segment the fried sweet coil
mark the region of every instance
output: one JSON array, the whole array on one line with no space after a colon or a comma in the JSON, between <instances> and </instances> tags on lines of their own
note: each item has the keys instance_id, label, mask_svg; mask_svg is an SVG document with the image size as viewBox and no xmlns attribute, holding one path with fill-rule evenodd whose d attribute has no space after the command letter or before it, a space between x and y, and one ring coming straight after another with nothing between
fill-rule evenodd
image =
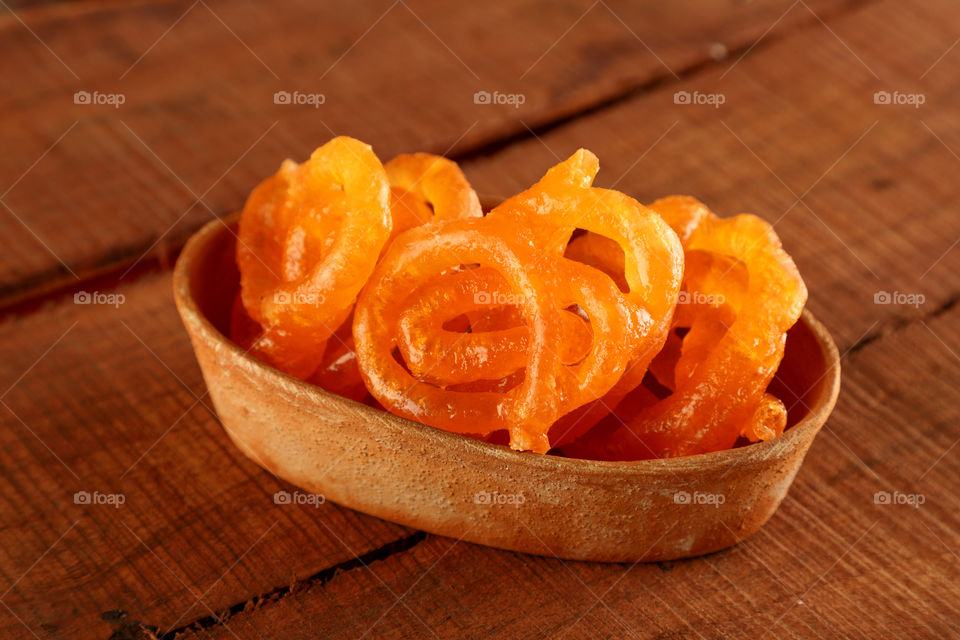
<instances>
[{"instance_id":1,"label":"fried sweet coil","mask_svg":"<svg viewBox=\"0 0 960 640\"><path fill-rule=\"evenodd\" d=\"M579 436L593 428L603 418L610 415L611 409L617 406L626 395L636 389L643 390L640 386L646 372L644 364L649 358L639 357L628 363L625 373L603 397L594 399L562 417L551 430L551 441L557 446L562 446L571 442ZM624 252L615 241L592 232L587 231L571 240L565 251L566 258L588 265L605 273L615 282L621 291L630 291L625 278Z\"/></svg>"},{"instance_id":2,"label":"fried sweet coil","mask_svg":"<svg viewBox=\"0 0 960 640\"><path fill-rule=\"evenodd\" d=\"M483 216L477 195L456 163L440 156L424 153L398 155L384 166L390 186L390 209L393 227L390 239L384 248L400 233L412 227L427 223L434 219L445 220ZM357 365L354 340L352 335L353 317L352 312L327 343L321 364L308 380L329 391L361 402L368 394Z\"/></svg>"},{"instance_id":3,"label":"fried sweet coil","mask_svg":"<svg viewBox=\"0 0 960 640\"><path fill-rule=\"evenodd\" d=\"M604 272L615 282L620 290L625 292L630 290L625 278L624 252L616 242L603 236L590 232L586 232L581 235L572 239L568 245L564 254L567 259L582 263Z\"/></svg>"},{"instance_id":4,"label":"fried sweet coil","mask_svg":"<svg viewBox=\"0 0 960 640\"><path fill-rule=\"evenodd\" d=\"M659 380L670 389L689 382L700 365L704 363L715 346L734 323L742 308L748 289L748 273L744 263L725 256L698 250L687 251L687 268L684 287L675 317L675 326L688 329L672 366L671 381ZM781 401L767 393L747 403L734 413L730 423L740 425L740 434L754 441L770 438L782 432L787 422L786 409ZM662 351L651 365L652 371L657 360L666 359ZM777 365L782 357L782 352L777 359Z\"/></svg>"},{"instance_id":5,"label":"fried sweet coil","mask_svg":"<svg viewBox=\"0 0 960 640\"><path fill-rule=\"evenodd\" d=\"M658 361L670 361L669 354L661 352L651 365L651 369L670 390L675 388L674 376L684 381L706 356L733 321L741 306L746 292L748 275L744 263L734 258L704 251L692 250L686 252L685 280L673 326L689 328L679 350L669 366L656 371ZM738 411L733 421L741 425L740 434L753 441L768 439L784 431L787 421L787 412L781 400L766 392L756 402L748 403ZM686 196L668 196L650 205L676 230L685 246L693 232L703 220L713 215L705 205L693 198ZM669 382L661 378L660 372L669 374ZM700 321L695 324L692 319L698 316Z\"/></svg>"},{"instance_id":6,"label":"fried sweet coil","mask_svg":"<svg viewBox=\"0 0 960 640\"><path fill-rule=\"evenodd\" d=\"M592 345L584 359L577 364L562 368L558 418L605 395L620 379L639 345L650 335L654 322L646 309L629 301L610 278L601 272L583 264L560 258L556 263L557 269L552 273L554 290L558 292L560 303L565 309L575 305L589 318L592 331Z\"/></svg>"},{"instance_id":7,"label":"fried sweet coil","mask_svg":"<svg viewBox=\"0 0 960 640\"><path fill-rule=\"evenodd\" d=\"M327 340L348 316L359 291L364 286L392 229L386 172L369 146L351 138L339 136L316 150L304 164L284 163L279 172L259 185L247 201L240 221L237 259L241 275L241 296L247 312L264 330L256 348L260 356L296 376L306 378L319 366Z\"/></svg>"},{"instance_id":8,"label":"fried sweet coil","mask_svg":"<svg viewBox=\"0 0 960 640\"><path fill-rule=\"evenodd\" d=\"M347 183L343 176L352 174L354 184L362 185L365 178L380 189L384 173L390 185L391 238L405 230L431 220L482 216L478 198L455 162L424 153L397 156L381 169L366 146L347 138L333 140L312 155L311 160L299 166L287 161L278 173L255 190L242 217L238 261L246 277L248 298L254 297L250 315L259 319L234 323L247 348L266 361L333 392L358 400L367 395L353 354L352 319L352 300L347 309L347 316L324 343L326 331L344 312L326 314L330 318L320 332L313 323L307 331L290 330L286 318L280 318L272 325L265 319L263 299L271 297L294 305L323 306L327 312L337 311L328 307L333 292L277 289L270 294L256 292L274 285L274 273L294 278L305 272L305 264L323 254L343 234L356 232L357 224L336 230L335 224L346 223L342 209L351 206L368 207L360 198L322 199L343 190ZM357 260L346 260L342 252L334 255L344 269L373 269L367 257L377 244L358 245ZM371 233L377 240L383 236L379 217ZM340 170L353 159L353 174ZM318 169L307 166L326 162L329 170ZM256 329L255 340L249 336L251 323ZM318 224L316 218L323 218L325 224ZM310 313L311 324L316 314Z\"/></svg>"},{"instance_id":9,"label":"fried sweet coil","mask_svg":"<svg viewBox=\"0 0 960 640\"><path fill-rule=\"evenodd\" d=\"M508 289L502 277L488 266L443 275L433 280L410 296L410 306L402 312L399 327L398 347L410 372L419 380L446 387L473 382L506 379L524 368L530 346L529 329L512 318L509 327L471 333L444 329L448 319L476 314L482 305L515 300L500 293ZM569 260L544 257L539 274L551 291L557 305L553 310L560 318L562 341L546 347L556 350L561 363L555 397L540 399L553 405L557 417L605 393L621 376L631 355L630 348L649 328L649 314L626 301L610 278L596 270ZM589 324L577 313L570 308L575 308L589 319Z\"/></svg>"},{"instance_id":10,"label":"fried sweet coil","mask_svg":"<svg viewBox=\"0 0 960 640\"><path fill-rule=\"evenodd\" d=\"M488 214L488 218L526 230L531 241L543 251L560 256L566 251L572 235L577 228L616 243L623 253L623 278L627 291L621 292L618 286L611 300L621 300L646 314L649 320L635 340L620 346L630 357L625 376L601 394L583 398L575 414L564 417L550 435L555 445L569 442L588 430L628 392L639 384L650 362L665 342L683 273L683 251L677 236L658 214L622 193L590 186L598 168L597 157L582 149L563 162L550 169L538 183L526 191L508 199ZM604 397L610 391L616 398Z\"/></svg>"},{"instance_id":11,"label":"fried sweet coil","mask_svg":"<svg viewBox=\"0 0 960 640\"><path fill-rule=\"evenodd\" d=\"M368 395L357 367L353 344L351 314L324 345L323 354L317 369L305 379L321 387L325 390L358 401L364 400ZM230 338L240 347L254 354L259 354L258 347L264 333L259 324L250 317L243 305L239 292L232 305L230 329Z\"/></svg>"},{"instance_id":12,"label":"fried sweet coil","mask_svg":"<svg viewBox=\"0 0 960 640\"><path fill-rule=\"evenodd\" d=\"M442 275L430 281L411 296L412 304L401 313L399 348L408 369L418 379L445 386L483 380L498 380L509 376L524 367L529 346L529 334L517 311L517 300L507 292L506 282L497 271L487 266ZM590 325L576 313L564 311L560 314L564 342L559 347L559 357L564 364L574 364L585 358L593 340ZM450 329L446 326L459 317L468 321Z\"/></svg>"},{"instance_id":13,"label":"fried sweet coil","mask_svg":"<svg viewBox=\"0 0 960 640\"><path fill-rule=\"evenodd\" d=\"M648 307L656 308L662 317L655 333L663 334L672 305L669 296L679 288L681 250L671 230L654 214L620 193L589 188L597 169L596 157L582 150L550 171L537 185L492 211L486 223L518 235L554 260L542 271L561 307L557 309L564 323L560 352L561 368L555 402L558 417L602 396L619 380L630 360L646 349L655 353L660 335L654 335L654 322ZM502 280L484 268L444 275L413 296L415 302L403 313L400 324L401 337L398 346L411 373L416 377L446 386L474 381L504 379L524 363L526 327L513 326L501 331L468 334L443 330L443 323L455 316L472 314L504 290ZM638 286L624 293L609 275L561 256L568 239L578 225L610 235L631 248L631 275ZM646 250L658 250L667 247L668 282L655 293L647 280L650 263L663 258L637 253ZM583 336L576 316L560 309L576 308L590 320L591 336ZM532 217L527 210L541 202L558 208ZM661 294L664 298L648 305L648 298ZM644 247L636 247L640 236L648 241ZM665 239L657 248L657 235ZM619 279L626 279L623 267Z\"/></svg>"},{"instance_id":14,"label":"fried sweet coil","mask_svg":"<svg viewBox=\"0 0 960 640\"><path fill-rule=\"evenodd\" d=\"M559 356L552 348L559 340L562 330L554 296L541 278L543 259L532 247L496 233L486 219L468 219L434 223L412 229L396 239L381 261L358 301L353 328L361 373L368 389L381 404L394 413L440 428L461 433L485 434L508 428L513 448L544 452L550 447L545 431L555 418L554 399L561 365ZM470 392L445 389L421 382L410 374L394 357L400 334L399 322L409 295L437 276L457 269L466 264L477 264L497 270L518 302L520 313L529 333L529 351L522 383L505 392Z\"/></svg>"},{"instance_id":15,"label":"fried sweet coil","mask_svg":"<svg viewBox=\"0 0 960 640\"><path fill-rule=\"evenodd\" d=\"M690 204L692 199L667 199L652 204L684 237L688 255L703 251L726 259L712 260L708 272L698 274L697 259L693 260L687 274L688 296L705 301L699 310L694 305L678 314L690 314L690 319L677 318L691 328L682 345L690 363L675 368L674 393L651 405L640 404L633 415L622 404L616 412L627 425L578 449L578 454L611 459L634 459L686 455L730 448L744 428L744 422L769 426L784 418L766 389L782 358L786 332L798 319L806 299L806 289L791 259L783 250L771 225L747 213L723 220ZM736 272L729 264L742 265L747 279L742 291L737 291L742 280L735 275L725 281L723 271ZM719 303L709 304L710 297L730 294L731 302L727 310ZM696 330L701 335L688 347L686 343ZM710 289L698 290L708 282Z\"/></svg>"},{"instance_id":16,"label":"fried sweet coil","mask_svg":"<svg viewBox=\"0 0 960 640\"><path fill-rule=\"evenodd\" d=\"M681 340L670 331L653 356L647 351L633 361L620 381L600 400L581 409L577 414L566 417L563 421L579 426L573 430L563 423L557 426L558 431L563 428L573 436L583 433L602 419L629 395L634 395L649 403L656 398L641 386L649 368L654 374L658 368L669 373L671 382L676 361L671 361L668 367L658 364L664 361L664 352L670 353L676 348L678 357ZM610 246L611 241L590 231L569 244L566 255L601 269L613 277L623 270L623 257ZM692 198L679 196L661 200L657 208L652 207L675 232L682 244L686 243L691 232L702 219L711 213L703 204ZM684 277L689 276L691 268L684 253ZM682 307L677 306L672 324L676 327L676 313L682 313ZM680 291L677 298L678 303L685 292ZM570 442L572 438L568 437L560 442ZM663 206L665 202L669 202L669 206ZM633 398L635 406L637 398ZM668 388L673 389L672 383Z\"/></svg>"},{"instance_id":17,"label":"fried sweet coil","mask_svg":"<svg viewBox=\"0 0 960 640\"><path fill-rule=\"evenodd\" d=\"M724 378L723 390L713 400L713 411L701 430L711 432L699 435L700 443L691 451L716 450L732 446L738 434L754 440L766 439L783 431L787 421L786 411L781 401L765 391L782 359L787 330L798 320L807 298L806 288L792 260L784 251L773 228L760 218L742 214L728 219L720 219L711 215L699 223L689 239L690 253L702 250L737 260L735 267L718 259L691 288L710 304L711 291L726 296L710 313L703 313L703 322L713 324L714 328L698 338L693 331L699 326L696 318L689 322L690 332L684 341L685 349L676 368L677 390L702 389L710 378L709 367L725 361L725 369L733 374ZM685 343L693 336L694 340L688 349ZM741 266L746 273L738 275ZM697 304L689 308L695 313Z\"/></svg>"},{"instance_id":18,"label":"fried sweet coil","mask_svg":"<svg viewBox=\"0 0 960 640\"><path fill-rule=\"evenodd\" d=\"M354 339L352 333L353 313L344 322L327 342L321 362L308 381L330 392L359 402L364 400L368 395L359 371L356 360Z\"/></svg>"},{"instance_id":19,"label":"fried sweet coil","mask_svg":"<svg viewBox=\"0 0 960 640\"><path fill-rule=\"evenodd\" d=\"M541 181L526 191L510 198L491 211L487 218L515 225L519 229L530 229L534 243L542 250L562 257L574 231L580 228L617 242L624 255L624 279L629 289L624 295L632 303L647 310L654 320L670 317L678 295L683 269L683 250L677 236L658 214L620 192L590 186L597 169L597 159L591 152L581 149L565 161L550 169Z\"/></svg>"},{"instance_id":20,"label":"fried sweet coil","mask_svg":"<svg viewBox=\"0 0 960 640\"><path fill-rule=\"evenodd\" d=\"M393 222L393 236L432 220L448 220L482 216L482 210L477 195L456 163L444 157L425 153L400 154L384 165L391 190L391 207Z\"/></svg>"}]
</instances>

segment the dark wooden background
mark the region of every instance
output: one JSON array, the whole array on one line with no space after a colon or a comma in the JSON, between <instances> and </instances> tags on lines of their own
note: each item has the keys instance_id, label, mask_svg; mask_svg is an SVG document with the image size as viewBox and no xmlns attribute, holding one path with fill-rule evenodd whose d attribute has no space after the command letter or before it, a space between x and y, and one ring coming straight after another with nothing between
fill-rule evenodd
<instances>
[{"instance_id":1,"label":"dark wooden background","mask_svg":"<svg viewBox=\"0 0 960 640\"><path fill-rule=\"evenodd\" d=\"M960 497L960 307L960 180L960 5L950 0L734 0L505 2L373 1L343 3L147 0L130 3L16 3L0 13L0 405L0 638L320 638L324 637L675 638L929 638L960 635ZM217 421L171 297L170 266L184 240L206 220L238 210L251 187L287 157L300 159L336 133L368 140L382 158L418 149L457 158L487 204L529 184L559 158L584 145L600 155L602 187L614 185L644 202L674 192L694 194L724 215L750 210L773 222L808 282L811 309L832 331L844 356L840 401L778 513L758 534L727 551L688 561L633 566L580 563L502 552L417 532L339 507L274 505L272 494L286 485L248 461L228 442ZM276 90L324 94L320 108L273 104ZM521 106L474 104L477 90L523 95ZM121 106L74 104L77 90L124 96ZM675 104L677 91L722 95L722 106ZM74 494L122 494L120 506L75 503ZM876 104L877 91L922 96L923 104ZM880 490L920 504L876 504ZM117 305L74 303L85 291Z\"/></svg>"}]
</instances>

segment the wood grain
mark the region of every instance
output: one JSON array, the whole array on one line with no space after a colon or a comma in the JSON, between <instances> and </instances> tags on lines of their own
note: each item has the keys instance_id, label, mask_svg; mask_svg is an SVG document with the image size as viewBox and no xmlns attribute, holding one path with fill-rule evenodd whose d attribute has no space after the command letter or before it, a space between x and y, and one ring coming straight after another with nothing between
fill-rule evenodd
<instances>
[{"instance_id":1,"label":"wood grain","mask_svg":"<svg viewBox=\"0 0 960 640\"><path fill-rule=\"evenodd\" d=\"M274 171L284 157L302 158L335 133L353 135L373 144L383 158L414 149L458 155L577 114L710 61L711 52L740 51L763 34L766 42L797 25L816 21L812 14L784 0L650 3L567 1L546 6L530 0L461 6L455 12L439 0L285 3L282 12L255 2L227 2L61 5L0 16L0 76L13 89L0 98L6 145L0 157L0 233L10 241L0 261L0 301L11 301L147 255L162 261L207 219L239 209L252 186ZM323 94L326 102L318 107L273 104L275 91ZM477 90L523 95L521 106L473 104ZM123 95L122 106L73 104L76 91ZM858 3L813 0L808 4L826 16Z\"/></svg>"},{"instance_id":2,"label":"wood grain","mask_svg":"<svg viewBox=\"0 0 960 640\"><path fill-rule=\"evenodd\" d=\"M512 193L580 145L601 155L601 185L614 185L646 201L670 192L692 192L725 215L748 208L774 221L812 290L810 305L848 351L840 403L779 513L758 535L726 553L669 565L602 566L528 557L425 536L326 503L318 509L274 505L271 494L284 486L235 451L202 401L203 384L172 304L167 273L151 273L102 292L124 294L121 306L73 304L69 296L0 323L0 469L0 576L0 637L146 638L148 626L193 637L427 636L524 637L944 637L958 634L957 397L960 344L957 193L956 50L947 53L960 27L960 9L944 1L908 6L889 1L858 8L821 24L802 5L776 2L698 4L697 18L682 23L670 7L610 5L672 69L688 69L677 83L633 35L609 12L593 9L525 77L516 78L590 6L565 2L555 13L525 2L451 12L429 3L397 6L319 83L318 76L386 7L363 3L353 12L301 5L284 17L236 3L196 5L122 81L114 80L190 6L160 3L25 10L20 15L84 80L78 81L13 18L0 17L0 76L19 87L0 99L8 145L0 156L2 198L37 235L4 212L0 291L7 298L66 280L48 246L80 276L135 259L157 239L173 248L204 218L236 208L252 184L286 155L302 155L332 130L367 138L385 155L413 148L465 153L468 174L488 201ZM700 65L712 41L742 48L793 6L762 43L741 61ZM273 105L272 91L318 87L331 99L317 111ZM471 94L479 88L530 92L521 109L475 107ZM119 110L71 104L78 88L124 91L130 100ZM925 93L922 108L873 104L876 90ZM724 94L721 108L674 104L676 90ZM75 491L124 494L122 507L74 504ZM920 307L873 304L879 291L925 295ZM876 491L924 496L923 506L874 504ZM480 83L423 26L426 22L480 77ZM19 175L67 129L65 138L19 181ZM540 138L513 140L528 124ZM603 108L566 122L565 118L599 103Z\"/></svg>"},{"instance_id":3,"label":"wood grain","mask_svg":"<svg viewBox=\"0 0 960 640\"><path fill-rule=\"evenodd\" d=\"M260 470L229 443L213 413L190 346L173 305L169 274L154 274L108 293L123 296L118 307L102 304L77 305L70 298L31 316L9 319L0 326L0 349L3 429L0 433L0 504L4 525L0 531L0 572L7 591L2 601L33 629L43 629L55 637L106 638L112 627L100 615L111 610L127 610L131 619L145 620L162 630L206 616L270 592L410 535L412 531L329 504L314 506L274 504L274 492L292 488ZM75 492L123 495L124 504L75 504ZM0 607L0 638L20 637L25 628Z\"/></svg>"}]
</instances>

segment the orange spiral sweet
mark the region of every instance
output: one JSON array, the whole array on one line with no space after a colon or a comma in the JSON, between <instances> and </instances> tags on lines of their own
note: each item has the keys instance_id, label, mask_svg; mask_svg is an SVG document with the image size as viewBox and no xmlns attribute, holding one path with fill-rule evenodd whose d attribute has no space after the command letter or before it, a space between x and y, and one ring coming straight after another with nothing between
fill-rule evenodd
<instances>
[{"instance_id":1,"label":"orange spiral sweet","mask_svg":"<svg viewBox=\"0 0 960 640\"><path fill-rule=\"evenodd\" d=\"M368 145L342 136L321 146L301 165L289 161L251 193L241 216L237 257L242 284L231 314L231 335L238 344L266 362L329 391L441 429L505 443L518 450L617 460L688 455L732 447L739 437L754 441L774 437L788 426L785 406L767 388L783 356L786 331L797 321L806 299L805 285L769 223L749 214L720 219L694 198L673 195L646 207L621 192L592 186L600 165L595 155L582 149L548 170L538 182L485 214L461 169L451 160L423 153L399 155L383 166Z\"/></svg>"},{"instance_id":2,"label":"orange spiral sweet","mask_svg":"<svg viewBox=\"0 0 960 640\"><path fill-rule=\"evenodd\" d=\"M764 393L782 359L786 331L797 321L806 299L806 289L790 257L784 252L771 225L747 213L723 220L684 199L665 199L652 205L684 237L687 260L684 294L687 300L678 305L676 325L688 329L679 352L674 348L668 360L673 362L672 376L658 374L673 393L664 398L617 408L622 425L612 432L570 448L577 455L610 459L632 459L686 455L729 448L742 433L756 439L773 435L785 426L787 416L780 401Z\"/></svg>"}]
</instances>

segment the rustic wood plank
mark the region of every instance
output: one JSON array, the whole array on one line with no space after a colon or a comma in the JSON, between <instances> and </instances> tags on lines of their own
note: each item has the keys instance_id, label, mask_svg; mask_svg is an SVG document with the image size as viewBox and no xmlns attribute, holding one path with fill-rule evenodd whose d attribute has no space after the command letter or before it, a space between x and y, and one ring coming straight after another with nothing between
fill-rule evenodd
<instances>
[{"instance_id":1,"label":"rustic wood plank","mask_svg":"<svg viewBox=\"0 0 960 640\"><path fill-rule=\"evenodd\" d=\"M465 170L479 192L492 201L534 182L546 167L583 145L595 151L602 161L598 185L612 185L647 202L670 193L694 194L724 216L750 210L772 221L811 287L810 308L832 329L842 349L875 334L883 326L933 310L960 295L960 218L954 212L960 189L954 177L960 167L960 126L949 114L960 93L955 67L960 51L955 48L933 65L952 45L960 28L960 12L952 2L932 2L911 10L888 3L869 7L834 21L829 28L816 23L733 66L706 69L685 79L678 87L663 87L505 150L499 157L466 163ZM920 107L874 104L874 91L922 92L927 102ZM726 101L721 107L673 104L676 90L723 95ZM873 304L879 292L924 295L924 304Z\"/></svg>"},{"instance_id":2,"label":"rustic wood plank","mask_svg":"<svg viewBox=\"0 0 960 640\"><path fill-rule=\"evenodd\" d=\"M323 513L276 514L269 496L278 485L238 455L199 406L123 482L117 477L194 399L162 366L130 335L114 319L123 318L197 394L202 387L160 275L120 288L130 299L119 309L64 305L0 325L3 380L15 380L77 317L82 321L3 399L27 424L5 415L2 455L4 510L3 576L14 587L2 601L42 635L106 637L112 626L96 617L108 609L126 609L128 618L166 627L193 602L188 589L162 566L166 564L197 593L216 611L402 537L409 532L326 505ZM419 607L396 605L376 627L383 634L418 636L427 633L415 616L440 629L478 635L490 623L504 638L543 634L523 618L543 601L549 606L537 625L556 634L587 613L567 635L627 635L617 618L642 632L695 635L683 620L693 620L704 636L764 631L783 613L784 634L838 636L845 620L873 617L858 635L881 635L885 625L918 636L956 633L955 558L902 510L890 513L833 567L829 566L872 522L872 496L879 486L911 493L911 472L934 460L956 437L956 366L940 343L914 326L885 335L853 353L852 368L895 341L898 346L865 369L861 381L848 372L840 408L777 518L755 539L730 552L668 567L635 567L619 584L611 567L569 565L598 595L613 584L606 606L576 607L588 592L562 564L459 545L440 559L451 541L430 539L373 566L398 596L411 585ZM721 111L725 122L799 194L860 135L847 120L868 127L872 81L850 73L856 60L822 28L814 27L739 64L722 82L707 69L687 80L706 92L710 82L736 85L724 92L757 101ZM919 280L919 268L891 251L903 247L931 257L954 239L946 202L953 194L949 153L934 137L924 143L907 124L918 124L900 112L880 112L892 129L877 128L832 172L810 193L816 212L844 210L827 222L892 287ZM690 172L692 191L726 213L749 207L767 215L792 203L790 193L769 188L777 182L712 114L692 110L619 185L647 199L676 189L676 175ZM811 304L849 347L869 320L895 321L900 310L871 307L872 283L860 272L851 285L835 267L859 268L836 239L808 219L790 227L791 213L778 227L811 284ZM359 566L305 592L301 610L286 609L298 591L253 614L236 614L227 622L238 634L305 637L334 621L359 633L394 602L388 590ZM830 26L891 83L950 46L948 13L913 15L889 3ZM556 149L602 139L619 159L597 148L606 167L629 168L664 111L671 111L671 87L552 132L544 140ZM468 167L483 192L502 196L553 160L537 142ZM955 500L948 491L957 466L949 454L923 480L925 524L956 552ZM926 311L957 294L953 253L931 272ZM72 492L84 486L105 492L117 487L130 499L116 512L72 505ZM926 95L942 104L956 94L950 73L935 67ZM954 312L950 309L927 323L947 345L958 344ZM941 109L924 120L950 143L953 124ZM282 521L218 583L217 578L268 528L271 516ZM909 365L924 383L895 385L887 375ZM323 527L342 520L348 533L349 553ZM2 608L4 636L21 637L27 631ZM799 70L787 83L775 69L786 58ZM763 577L749 594L730 587L755 575ZM867 54L875 47L897 52L882 65ZM16 579L65 531L67 535L20 580ZM837 81L817 89L811 67ZM52 454L60 456L87 483L77 482ZM669 155L657 151L688 128ZM787 141L799 144L796 155L777 153ZM786 608L811 585L805 606ZM201 619L210 613L198 605L184 618ZM790 103L810 95L824 96L823 103ZM773 601L758 623L748 614ZM155 557L123 526L124 522L155 551ZM864 94L849 93L842 82L859 83ZM705 168L722 163L728 174L708 174ZM415 585L418 575L440 557L437 567ZM869 610L849 595L865 591ZM923 227L903 212L926 214ZM877 481L857 459L891 483ZM899 581L908 588L898 594L888 586ZM530 592L520 612L515 596ZM690 158L690 148L704 149L706 156ZM895 222L903 225L899 237L888 230ZM906 410L929 407L918 419ZM372 619L362 608L377 604ZM927 41L910 36L925 29ZM28 425L51 449L30 435ZM355 590L340 581L359 581Z\"/></svg>"},{"instance_id":3,"label":"rustic wood plank","mask_svg":"<svg viewBox=\"0 0 960 640\"><path fill-rule=\"evenodd\" d=\"M688 0L673 3L572 1L545 6L533 1L476 4L450 11L447 3L429 0L394 3L386 0L349 3L285 3L283 11L250 2L181 3L153 2L117 5L60 5L0 16L0 76L14 91L4 92L0 108L5 127L5 144L0 156L0 231L10 242L0 261L0 301L50 288L147 253L162 260L206 219L238 209L252 186L288 156L301 158L336 132L368 140L384 158L411 149L458 154L587 109L661 78L669 79L727 49L736 52L762 35L768 40L798 24L815 21L813 14L785 0L764 0L747 3ZM273 104L275 91L322 93L327 101L318 108ZM473 104L475 91L523 94L522 106ZM74 91L124 95L121 106L73 104ZM826 16L858 3L811 0L808 4Z\"/></svg>"},{"instance_id":4,"label":"rustic wood plank","mask_svg":"<svg viewBox=\"0 0 960 640\"><path fill-rule=\"evenodd\" d=\"M949 144L958 135L944 108L957 94L957 83L947 68L930 70L921 86L931 109L919 112L873 104L873 90L911 91L911 84L954 42L960 11L946 3L930 3L921 10L889 1L830 24L836 35L813 26L740 63L730 72L706 70L689 79L689 90L722 91L729 101L719 110L669 108L673 87L651 93L466 166L471 179L492 199L530 183L558 155L595 140L607 170L603 184L612 184L676 119L681 121L617 185L648 200L673 191L690 191L727 213L750 208L774 220L808 189L809 210L788 213L777 226L811 286L811 308L829 323L846 349L844 385L837 411L821 435L781 510L757 536L726 552L691 561L638 567L577 564L511 554L430 537L410 550L228 619L230 630L216 625L184 635L189 638L256 637L265 630L293 639L329 635L391 637L456 636L479 637L763 637L945 637L960 633L960 589L956 580L960 539L955 479L960 468L956 444L960 436L960 324L958 256L948 250L960 232L949 203L956 200L955 158L924 122ZM915 310L872 303L876 290L924 294L928 301ZM923 500L923 505L877 503L876 492L887 492L895 500ZM848 47L881 77L878 82ZM870 132L844 157L865 130Z\"/></svg>"},{"instance_id":5,"label":"rustic wood plank","mask_svg":"<svg viewBox=\"0 0 960 640\"><path fill-rule=\"evenodd\" d=\"M283 637L291 639L323 637L418 637L527 638L551 637L722 638L799 637L904 638L952 637L960 632L960 506L955 488L960 466L957 444L960 434L960 306L892 332L844 360L843 392L833 418L817 440L785 503L760 533L727 551L687 561L636 566L577 563L504 552L431 536L411 549L348 572L327 583L305 588L266 605L231 617L225 622L177 637L187 639ZM874 500L877 491L894 496L888 505ZM921 495L920 506L896 503Z\"/></svg>"},{"instance_id":6,"label":"rustic wood plank","mask_svg":"<svg viewBox=\"0 0 960 640\"><path fill-rule=\"evenodd\" d=\"M39 313L0 322L0 390L2 394L0 442L0 505L4 525L0 530L0 575L4 603L40 637L107 638L112 625L100 615L116 609L163 629L183 624L295 582L410 535L410 530L330 504L312 506L274 504L274 492L293 489L261 470L232 446L212 413L199 370L173 305L169 273L153 274L109 293L125 296L118 308L104 304L78 305L68 298ZM0 638L30 636L6 609L0 608ZM123 495L123 505L96 504L95 493ZM77 491L94 495L89 504L74 504Z\"/></svg>"}]
</instances>

